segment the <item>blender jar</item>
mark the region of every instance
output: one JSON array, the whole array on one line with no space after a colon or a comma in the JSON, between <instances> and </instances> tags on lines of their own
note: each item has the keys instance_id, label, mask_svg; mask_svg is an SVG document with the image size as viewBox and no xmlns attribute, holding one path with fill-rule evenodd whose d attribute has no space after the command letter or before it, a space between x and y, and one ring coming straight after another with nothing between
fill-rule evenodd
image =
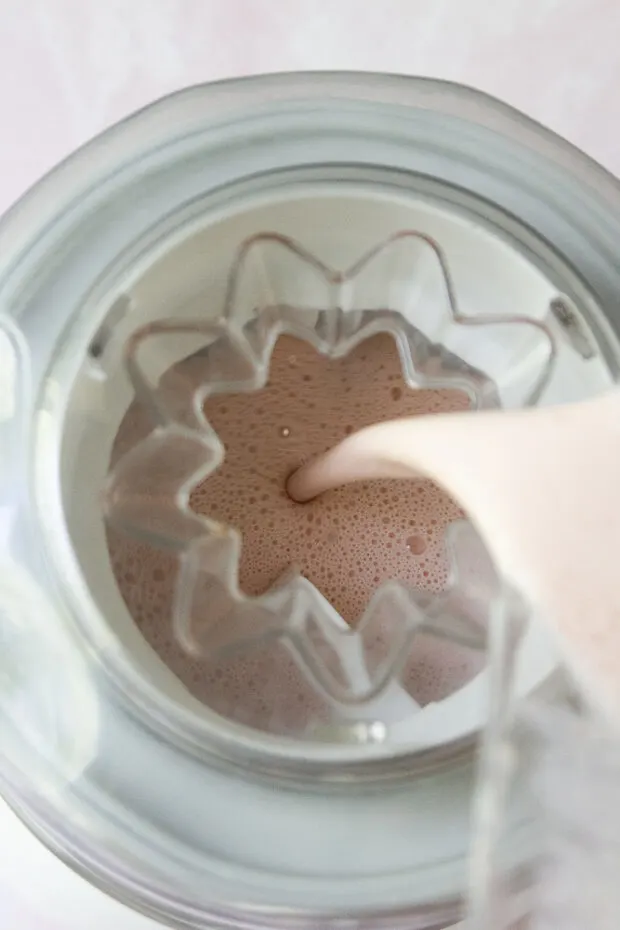
<instances>
[{"instance_id":1,"label":"blender jar","mask_svg":"<svg viewBox=\"0 0 620 930\"><path fill-rule=\"evenodd\" d=\"M540 619L530 615L502 582L470 526L450 528L451 574L435 593L391 583L383 584L354 630L310 581L285 576L261 597L245 596L234 579L244 535L191 507L192 490L221 464L225 452L203 409L208 397L258 391L268 380L271 354L280 335L292 334L332 360L346 356L374 334L393 336L407 385L459 389L473 408L562 402L596 394L617 381L620 279L613 253L620 226L620 189L613 178L563 141L503 105L471 90L434 81L373 75L272 75L193 88L154 104L104 133L48 175L5 216L0 227L0 341L2 726L0 732L0 784L3 795L33 831L72 867L129 905L175 926L306 926L440 928L461 918L470 881L473 913L483 927L491 885L510 889L510 921L528 908L517 893L527 888L539 842L520 759L508 779L494 764L516 700L550 692L563 676L559 653ZM476 673L455 690L420 707L404 675L422 634L473 652ZM137 545L161 552L175 567L175 584L140 623L125 585ZM272 686L249 706L243 689L222 696L226 675L248 676L256 651L266 659ZM290 713L292 688L302 707Z\"/></svg>"}]
</instances>

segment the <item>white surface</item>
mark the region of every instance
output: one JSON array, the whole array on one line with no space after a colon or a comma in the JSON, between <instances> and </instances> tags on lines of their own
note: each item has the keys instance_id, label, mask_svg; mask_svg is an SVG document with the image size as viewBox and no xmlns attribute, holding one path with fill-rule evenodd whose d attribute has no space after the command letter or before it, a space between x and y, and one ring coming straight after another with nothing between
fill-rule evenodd
<instances>
[{"instance_id":1,"label":"white surface","mask_svg":"<svg viewBox=\"0 0 620 930\"><path fill-rule=\"evenodd\" d=\"M620 171L620 138L617 128L620 99L620 61L617 50L620 27L620 5L614 0L409 0L385 0L379 3L345 0L149 0L2 0L0 23L0 125L3 131L0 158L0 212L53 164L102 128L155 98L192 83L258 72L303 69L359 69L427 75L463 82L496 95L558 131L616 172Z\"/></svg>"}]
</instances>

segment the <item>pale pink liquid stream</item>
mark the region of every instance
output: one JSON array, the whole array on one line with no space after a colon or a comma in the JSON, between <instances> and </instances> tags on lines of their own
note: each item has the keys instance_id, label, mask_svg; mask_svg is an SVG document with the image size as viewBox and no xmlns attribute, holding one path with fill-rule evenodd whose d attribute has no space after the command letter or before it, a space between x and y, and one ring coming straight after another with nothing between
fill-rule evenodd
<instances>
[{"instance_id":1,"label":"pale pink liquid stream","mask_svg":"<svg viewBox=\"0 0 620 930\"><path fill-rule=\"evenodd\" d=\"M346 435L383 420L468 409L468 398L460 390L410 389L404 381L395 342L389 335L376 335L339 360L323 358L307 343L289 336L280 337L273 352L268 385L252 394L219 395L207 401L204 412L225 446L225 458L220 468L195 489L191 501L194 510L238 528L243 539L239 575L241 589L250 596L264 593L293 564L319 589L348 623L355 625L376 588L383 581L396 578L429 591L441 591L447 580L445 537L447 525L463 517L454 501L429 480L375 480L333 490L307 504L296 504L286 495L285 480L300 464L335 445ZM170 608L177 567L173 557L110 531L109 544L115 574L124 599L143 636L195 697L224 714L266 730L295 731L324 716L325 708L283 647L272 645L254 653L220 662L199 661L187 655L175 640L170 623ZM457 689L481 669L481 655L448 643L420 635L405 670L403 685L420 704L438 700ZM149 427L143 411L134 403L121 424L112 460L145 435ZM196 356L176 368L187 368L188 382L195 383L205 362Z\"/></svg>"}]
</instances>

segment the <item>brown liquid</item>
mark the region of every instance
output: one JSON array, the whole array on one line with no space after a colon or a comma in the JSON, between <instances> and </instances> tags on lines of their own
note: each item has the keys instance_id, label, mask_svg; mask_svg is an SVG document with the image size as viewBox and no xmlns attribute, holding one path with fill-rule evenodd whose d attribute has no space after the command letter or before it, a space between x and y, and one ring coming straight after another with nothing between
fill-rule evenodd
<instances>
[{"instance_id":1,"label":"brown liquid","mask_svg":"<svg viewBox=\"0 0 620 930\"><path fill-rule=\"evenodd\" d=\"M454 502L430 481L373 481L337 489L308 504L293 503L285 492L285 479L301 463L336 444L344 435L381 420L466 409L467 395L457 390L413 390L405 384L394 340L383 334L366 341L341 360L326 359L304 342L289 336L279 338L273 353L268 384L256 393L214 396L205 404L205 413L227 450L221 467L194 490L191 500L192 509L238 528L243 539L238 581L247 595L263 594L293 564L316 586L350 624L356 623L376 588L383 580L397 578L411 585L438 592L446 585L447 571L444 542L447 525L463 516ZM170 629L169 614L176 569L173 558L111 532L109 539L112 559L121 592L143 635L194 695L224 713L269 729L297 728L299 715L321 716L320 703L281 646L216 665L191 659L177 646ZM420 636L405 672L404 684L419 703L440 699L467 681L480 668L480 657L451 644ZM148 427L140 410L133 404L121 425L113 458L142 438ZM195 381L201 361L195 358L181 364L192 367L191 381Z\"/></svg>"},{"instance_id":2,"label":"brown liquid","mask_svg":"<svg viewBox=\"0 0 620 930\"><path fill-rule=\"evenodd\" d=\"M355 624L379 583L392 577L432 590L440 590L446 581L444 542L446 525L462 516L453 502L430 481L373 481L336 489L307 504L295 504L285 492L286 477L303 462L335 445L347 434L384 419L466 408L469 404L464 393L453 390L411 390L403 382L398 354L392 338L384 334L370 339L342 359L332 360L319 356L310 345L292 337L281 337L273 352L268 386L256 393L221 396L208 400L204 412L227 448L223 465L200 485L191 496L193 509L240 529L243 541L239 575L241 588L249 595L263 594L292 563L323 593L348 623Z\"/></svg>"}]
</instances>

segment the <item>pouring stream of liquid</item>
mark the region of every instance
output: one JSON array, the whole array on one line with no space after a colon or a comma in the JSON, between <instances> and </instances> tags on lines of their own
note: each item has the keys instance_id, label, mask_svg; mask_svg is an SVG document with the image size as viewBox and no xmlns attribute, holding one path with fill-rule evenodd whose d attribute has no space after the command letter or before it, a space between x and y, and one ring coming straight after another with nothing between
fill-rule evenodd
<instances>
[{"instance_id":1,"label":"pouring stream of liquid","mask_svg":"<svg viewBox=\"0 0 620 930\"><path fill-rule=\"evenodd\" d=\"M351 482L373 478L430 477L447 490L467 512L483 538L501 574L522 593L536 612L556 630L567 661L600 708L620 718L620 389L595 399L569 405L528 410L460 413L388 421L360 430L295 472L288 481L288 494L298 502L308 501L327 490Z\"/></svg>"}]
</instances>

